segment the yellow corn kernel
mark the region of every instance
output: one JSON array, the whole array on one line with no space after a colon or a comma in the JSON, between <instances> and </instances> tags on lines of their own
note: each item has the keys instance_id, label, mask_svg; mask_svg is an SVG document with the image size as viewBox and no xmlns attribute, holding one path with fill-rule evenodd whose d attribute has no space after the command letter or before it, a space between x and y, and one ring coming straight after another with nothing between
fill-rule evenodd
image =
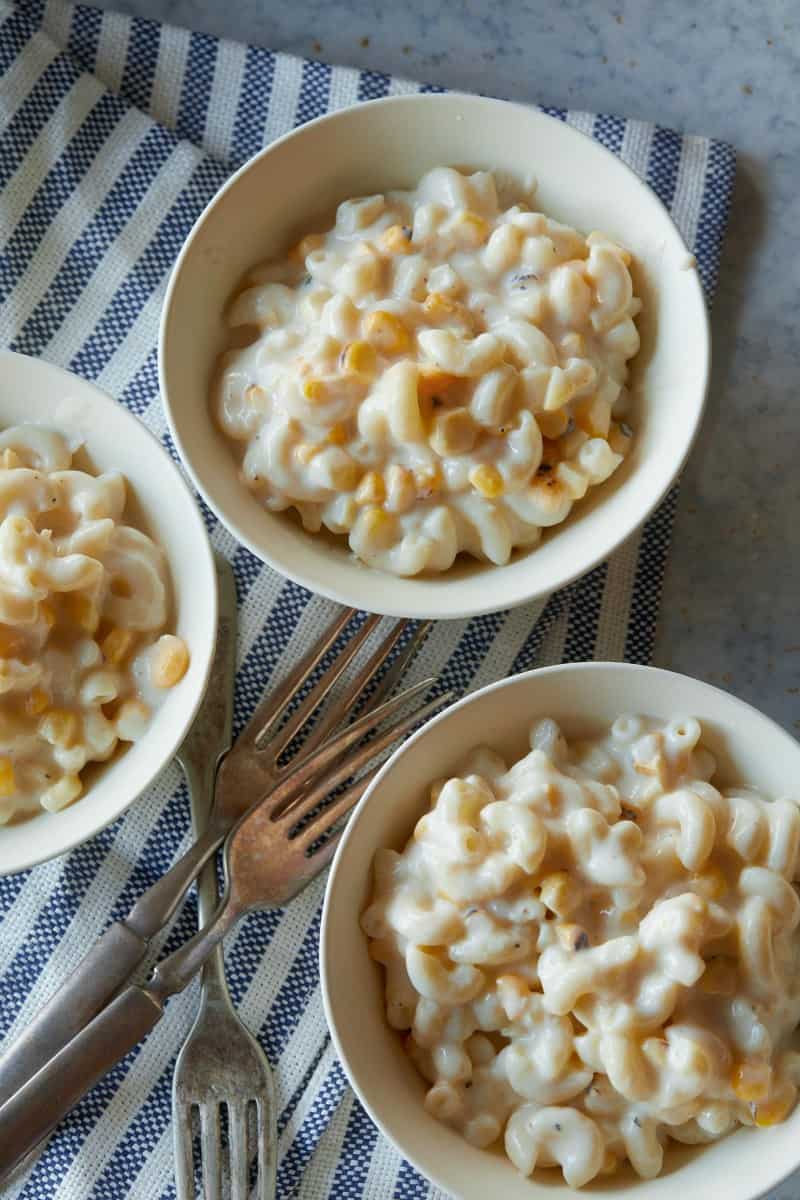
<instances>
[{"instance_id":1,"label":"yellow corn kernel","mask_svg":"<svg viewBox=\"0 0 800 1200\"><path fill-rule=\"evenodd\" d=\"M25 642L24 636L17 630L10 626L0 625L0 658L14 658L19 656L22 652L24 648Z\"/></svg>"},{"instance_id":2,"label":"yellow corn kernel","mask_svg":"<svg viewBox=\"0 0 800 1200\"><path fill-rule=\"evenodd\" d=\"M0 797L5 798L13 794L16 788L16 784L13 764L10 758L4 756L0 758Z\"/></svg>"},{"instance_id":3,"label":"yellow corn kernel","mask_svg":"<svg viewBox=\"0 0 800 1200\"><path fill-rule=\"evenodd\" d=\"M179 637L172 635L163 635L156 644L155 651L150 668L151 682L158 688L168 688L174 686L185 674L189 664L189 651L184 641Z\"/></svg>"},{"instance_id":4,"label":"yellow corn kernel","mask_svg":"<svg viewBox=\"0 0 800 1200\"><path fill-rule=\"evenodd\" d=\"M47 692L43 688L36 687L26 697L24 706L26 715L31 716L38 716L42 714L48 706L50 698Z\"/></svg>"},{"instance_id":5,"label":"yellow corn kernel","mask_svg":"<svg viewBox=\"0 0 800 1200\"><path fill-rule=\"evenodd\" d=\"M50 812L57 812L69 805L81 794L83 786L78 774L65 774L54 784L41 793L40 802L43 808Z\"/></svg>"},{"instance_id":6,"label":"yellow corn kernel","mask_svg":"<svg viewBox=\"0 0 800 1200\"><path fill-rule=\"evenodd\" d=\"M575 426L590 437L607 438L610 425L610 407L609 402L596 395L582 398L576 401L573 413Z\"/></svg>"},{"instance_id":7,"label":"yellow corn kernel","mask_svg":"<svg viewBox=\"0 0 800 1200\"><path fill-rule=\"evenodd\" d=\"M13 449L5 448L0 457L0 466L4 469L13 469L21 467L22 461Z\"/></svg>"},{"instance_id":8,"label":"yellow corn kernel","mask_svg":"<svg viewBox=\"0 0 800 1200\"><path fill-rule=\"evenodd\" d=\"M298 461L303 465L308 465L311 461L321 450L322 446L318 444L306 443L300 443L294 449L294 454Z\"/></svg>"},{"instance_id":9,"label":"yellow corn kernel","mask_svg":"<svg viewBox=\"0 0 800 1200\"><path fill-rule=\"evenodd\" d=\"M114 665L120 664L128 655L133 645L134 635L130 629L115 628L110 631L103 640L101 647L103 655L106 661Z\"/></svg>"},{"instance_id":10,"label":"yellow corn kernel","mask_svg":"<svg viewBox=\"0 0 800 1200\"><path fill-rule=\"evenodd\" d=\"M349 440L350 435L345 425L339 423L332 426L328 432L325 439L326 443L332 445L343 445Z\"/></svg>"},{"instance_id":11,"label":"yellow corn kernel","mask_svg":"<svg viewBox=\"0 0 800 1200\"><path fill-rule=\"evenodd\" d=\"M435 473L424 476L420 474L420 485L411 470L393 462L387 469L385 477L385 505L388 512L401 513L409 510L414 504L418 497L418 490L422 496L430 495L437 480Z\"/></svg>"},{"instance_id":12,"label":"yellow corn kernel","mask_svg":"<svg viewBox=\"0 0 800 1200\"><path fill-rule=\"evenodd\" d=\"M483 496L490 499L500 496L504 490L503 479L496 467L491 464L480 464L471 470L469 476L470 484Z\"/></svg>"},{"instance_id":13,"label":"yellow corn kernel","mask_svg":"<svg viewBox=\"0 0 800 1200\"><path fill-rule=\"evenodd\" d=\"M374 348L369 342L361 341L354 341L347 345L341 355L342 369L350 373L369 376L375 373L376 367L376 353Z\"/></svg>"},{"instance_id":14,"label":"yellow corn kernel","mask_svg":"<svg viewBox=\"0 0 800 1200\"><path fill-rule=\"evenodd\" d=\"M312 403L316 403L325 400L326 396L326 388L324 383L318 379L311 378L306 380L303 384L303 396Z\"/></svg>"},{"instance_id":15,"label":"yellow corn kernel","mask_svg":"<svg viewBox=\"0 0 800 1200\"><path fill-rule=\"evenodd\" d=\"M729 996L736 992L738 981L737 971L733 962L719 956L709 961L699 981L699 988L707 994Z\"/></svg>"},{"instance_id":16,"label":"yellow corn kernel","mask_svg":"<svg viewBox=\"0 0 800 1200\"><path fill-rule=\"evenodd\" d=\"M428 318L437 321L464 314L462 306L443 293L437 292L430 292L423 304L423 309Z\"/></svg>"},{"instance_id":17,"label":"yellow corn kernel","mask_svg":"<svg viewBox=\"0 0 800 1200\"><path fill-rule=\"evenodd\" d=\"M39 723L39 732L42 737L51 744L64 748L68 748L73 744L77 734L78 726L76 714L64 709L53 708L46 712Z\"/></svg>"},{"instance_id":18,"label":"yellow corn kernel","mask_svg":"<svg viewBox=\"0 0 800 1200\"><path fill-rule=\"evenodd\" d=\"M549 874L540 883L540 899L546 907L560 917L565 917L571 914L577 907L580 900L580 892L566 871L560 871Z\"/></svg>"},{"instance_id":19,"label":"yellow corn kernel","mask_svg":"<svg viewBox=\"0 0 800 1200\"><path fill-rule=\"evenodd\" d=\"M766 1062L752 1061L745 1061L737 1064L732 1071L730 1081L732 1089L738 1098L747 1102L756 1102L765 1100L769 1093L771 1084L772 1072L770 1065Z\"/></svg>"},{"instance_id":20,"label":"yellow corn kernel","mask_svg":"<svg viewBox=\"0 0 800 1200\"><path fill-rule=\"evenodd\" d=\"M355 495L356 503L360 505L370 504L375 505L383 503L386 494L384 482L380 474L374 471L370 471L363 477Z\"/></svg>"},{"instance_id":21,"label":"yellow corn kernel","mask_svg":"<svg viewBox=\"0 0 800 1200\"><path fill-rule=\"evenodd\" d=\"M564 408L553 412L541 412L536 414L536 420L543 437L552 440L559 438L566 432L569 424L569 414Z\"/></svg>"},{"instance_id":22,"label":"yellow corn kernel","mask_svg":"<svg viewBox=\"0 0 800 1200\"><path fill-rule=\"evenodd\" d=\"M444 399L461 380L456 376L436 369L422 368L419 373L417 384L417 393L420 403Z\"/></svg>"},{"instance_id":23,"label":"yellow corn kernel","mask_svg":"<svg viewBox=\"0 0 800 1200\"><path fill-rule=\"evenodd\" d=\"M391 254L407 254L413 250L412 239L412 227L395 224L384 230L379 239L379 245L384 252Z\"/></svg>"},{"instance_id":24,"label":"yellow corn kernel","mask_svg":"<svg viewBox=\"0 0 800 1200\"><path fill-rule=\"evenodd\" d=\"M719 867L712 866L707 868L702 872L693 875L690 880L694 885L698 885L704 896L708 899L716 900L725 896L729 890L727 881Z\"/></svg>"},{"instance_id":25,"label":"yellow corn kernel","mask_svg":"<svg viewBox=\"0 0 800 1200\"><path fill-rule=\"evenodd\" d=\"M324 237L320 234L309 234L298 241L289 252L289 257L293 259L305 260L306 256L323 245Z\"/></svg>"},{"instance_id":26,"label":"yellow corn kernel","mask_svg":"<svg viewBox=\"0 0 800 1200\"><path fill-rule=\"evenodd\" d=\"M557 929L557 934L559 942L564 949L570 951L577 951L585 949L589 947L589 940L585 930L579 925L570 923L561 925Z\"/></svg>"},{"instance_id":27,"label":"yellow corn kernel","mask_svg":"<svg viewBox=\"0 0 800 1200\"><path fill-rule=\"evenodd\" d=\"M490 231L489 225L481 216L469 210L464 212L456 222L453 228L461 245L471 248L476 248L484 243L488 239Z\"/></svg>"},{"instance_id":28,"label":"yellow corn kernel","mask_svg":"<svg viewBox=\"0 0 800 1200\"><path fill-rule=\"evenodd\" d=\"M437 462L429 465L417 468L413 472L418 498L425 499L441 491L443 480L441 469Z\"/></svg>"},{"instance_id":29,"label":"yellow corn kernel","mask_svg":"<svg viewBox=\"0 0 800 1200\"><path fill-rule=\"evenodd\" d=\"M756 1105L754 1116L756 1127L768 1127L779 1123L784 1120L794 1105L797 1094L797 1087L787 1082L774 1098Z\"/></svg>"},{"instance_id":30,"label":"yellow corn kernel","mask_svg":"<svg viewBox=\"0 0 800 1200\"><path fill-rule=\"evenodd\" d=\"M410 346L410 336L407 328L401 319L394 314L383 310L374 310L365 316L363 326L365 335L379 352L386 355L398 355L408 350Z\"/></svg>"},{"instance_id":31,"label":"yellow corn kernel","mask_svg":"<svg viewBox=\"0 0 800 1200\"><path fill-rule=\"evenodd\" d=\"M439 413L434 420L430 440L431 446L438 455L443 456L467 453L473 449L478 435L478 428L467 409L457 408Z\"/></svg>"},{"instance_id":32,"label":"yellow corn kernel","mask_svg":"<svg viewBox=\"0 0 800 1200\"><path fill-rule=\"evenodd\" d=\"M393 519L381 508L377 507L366 508L359 521L359 531L363 532L364 536L372 538L386 536Z\"/></svg>"},{"instance_id":33,"label":"yellow corn kernel","mask_svg":"<svg viewBox=\"0 0 800 1200\"><path fill-rule=\"evenodd\" d=\"M330 470L330 476L333 486L339 491L346 492L351 491L357 487L362 477L363 469L359 464L352 460L344 462L338 462L331 465Z\"/></svg>"}]
</instances>

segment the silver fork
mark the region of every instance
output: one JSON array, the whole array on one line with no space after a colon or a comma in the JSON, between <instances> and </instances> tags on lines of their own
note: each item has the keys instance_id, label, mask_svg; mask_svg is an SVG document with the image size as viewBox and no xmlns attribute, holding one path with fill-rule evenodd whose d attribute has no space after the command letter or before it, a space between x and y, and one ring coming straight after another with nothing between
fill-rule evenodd
<instances>
[{"instance_id":1,"label":"silver fork","mask_svg":"<svg viewBox=\"0 0 800 1200\"><path fill-rule=\"evenodd\" d=\"M406 623L397 625L311 730L306 725L373 629L378 618L367 618L322 672L294 713L290 699L313 679L313 672L355 615L348 611L337 618L276 694L263 701L217 773L214 807L208 829L185 859L199 868L228 830L234 810L244 811L225 839L226 891L211 921L178 950L157 965L146 984L129 986L64 1045L60 1039L48 1052L46 1026L40 1027L36 1050L46 1064L0 1107L0 1182L114 1064L148 1034L161 1017L168 997L184 989L225 935L242 916L255 909L286 904L330 861L342 830L340 824L379 769L368 764L450 699L447 692L406 716L398 715L406 704L435 682L428 678L368 710L334 734L333 728L354 711L359 696L399 641ZM371 705L391 692L427 629L416 630L369 699ZM219 1107L207 1119L202 1151L212 1165L220 1159ZM239 1165L247 1158L243 1124L238 1124L231 1137L232 1161ZM301 732L308 735L285 767L279 760Z\"/></svg>"}]
</instances>

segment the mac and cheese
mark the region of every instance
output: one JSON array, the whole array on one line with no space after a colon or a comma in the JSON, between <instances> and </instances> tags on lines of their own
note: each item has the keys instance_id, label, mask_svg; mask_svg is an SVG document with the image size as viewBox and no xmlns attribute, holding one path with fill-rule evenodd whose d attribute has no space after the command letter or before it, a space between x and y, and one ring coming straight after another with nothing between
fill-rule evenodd
<instances>
[{"instance_id":1,"label":"mac and cheese","mask_svg":"<svg viewBox=\"0 0 800 1200\"><path fill-rule=\"evenodd\" d=\"M169 615L168 575L162 551L144 532L122 523L126 500L126 480L116 472L97 476L72 468L73 451L63 436L37 426L19 426L0 432L0 825L44 809L57 812L82 794L81 771L88 762L108 760L120 741L135 741L144 730L160 694L180 680L188 665L188 651L182 640L164 631Z\"/></svg>"},{"instance_id":2,"label":"mac and cheese","mask_svg":"<svg viewBox=\"0 0 800 1200\"><path fill-rule=\"evenodd\" d=\"M693 717L659 723L629 715L616 719L606 737L568 744L553 720L539 721L532 730L530 753L510 767L488 749L474 754L460 776L433 785L430 811L420 819L404 852L381 851L376 855L374 896L361 921L374 959L385 966L387 1015L428 1084L425 1108L481 1148L503 1139L507 1156L524 1173L558 1163L568 1184L577 1188L628 1160L643 1179L659 1174L667 1139L690 1144L714 1141L739 1125L766 1126L781 1121L795 1104L800 1063L792 1038L800 1020L800 902L795 887L800 849L800 809L789 799L769 800L748 787L720 791L712 782L716 766Z\"/></svg>"},{"instance_id":3,"label":"mac and cheese","mask_svg":"<svg viewBox=\"0 0 800 1200\"><path fill-rule=\"evenodd\" d=\"M640 348L628 253L599 232L586 237L519 203L502 208L494 175L438 168L426 174L415 191L368 196L341 203L332 229L304 237L285 258L256 268L229 310L228 323L237 343L224 354L214 403L221 430L240 447L242 480L273 511L295 508L307 530L347 534L351 550L364 562L400 575L445 571L460 551L497 564L507 563L514 547L531 547L545 528L560 523L591 486L606 480L622 461L632 434L626 422L628 361Z\"/></svg>"}]
</instances>

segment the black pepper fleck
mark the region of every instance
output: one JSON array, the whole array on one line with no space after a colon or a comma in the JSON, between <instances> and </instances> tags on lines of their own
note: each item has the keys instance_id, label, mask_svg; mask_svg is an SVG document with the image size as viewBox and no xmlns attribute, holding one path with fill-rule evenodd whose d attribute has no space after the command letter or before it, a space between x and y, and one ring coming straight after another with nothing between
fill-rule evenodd
<instances>
[{"instance_id":1,"label":"black pepper fleck","mask_svg":"<svg viewBox=\"0 0 800 1200\"><path fill-rule=\"evenodd\" d=\"M562 1128L561 1124L557 1122L553 1125L556 1132L561 1132Z\"/></svg>"},{"instance_id":2,"label":"black pepper fleck","mask_svg":"<svg viewBox=\"0 0 800 1200\"><path fill-rule=\"evenodd\" d=\"M580 951L588 948L590 944L588 934L583 930L581 930L576 939L575 944L575 950Z\"/></svg>"},{"instance_id":3,"label":"black pepper fleck","mask_svg":"<svg viewBox=\"0 0 800 1200\"><path fill-rule=\"evenodd\" d=\"M641 1128L641 1124L640 1120L638 1116L634 1116L633 1120L635 1125L637 1128Z\"/></svg>"},{"instance_id":4,"label":"black pepper fleck","mask_svg":"<svg viewBox=\"0 0 800 1200\"><path fill-rule=\"evenodd\" d=\"M629 821L636 821L638 815L635 810L622 805L620 813L622 819Z\"/></svg>"}]
</instances>

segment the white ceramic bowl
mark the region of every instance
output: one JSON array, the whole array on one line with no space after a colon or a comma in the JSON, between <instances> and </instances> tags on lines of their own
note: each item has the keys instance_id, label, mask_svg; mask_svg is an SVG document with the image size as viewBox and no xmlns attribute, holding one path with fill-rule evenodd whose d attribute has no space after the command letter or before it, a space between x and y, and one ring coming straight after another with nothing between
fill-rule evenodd
<instances>
[{"instance_id":1,"label":"white ceramic bowl","mask_svg":"<svg viewBox=\"0 0 800 1200\"><path fill-rule=\"evenodd\" d=\"M232 177L198 220L177 261L166 296L160 334L160 386L176 445L200 492L230 531L259 558L307 588L343 603L385 614L440 618L461 617L518 605L562 586L606 557L644 521L677 477L701 418L709 370L709 333L700 284L681 237L655 193L609 151L566 124L523 106L465 95L413 95L360 104L310 123L270 145ZM613 478L578 504L568 521L552 530L537 548L502 567L462 562L440 577L395 578L357 563L347 549L305 532L285 515L269 514L239 481L235 459L211 420L208 397L214 363L226 343L225 308L245 272L333 214L341 199L391 188L413 187L426 170L443 164L535 174L539 182L538 201L547 214L587 232L599 228L629 247L635 256L634 283L645 305L639 323L643 343L632 376L638 394L637 433L631 454Z\"/></svg>"},{"instance_id":2,"label":"white ceramic bowl","mask_svg":"<svg viewBox=\"0 0 800 1200\"><path fill-rule=\"evenodd\" d=\"M176 752L198 708L206 686L216 638L217 604L216 578L212 554L200 513L178 469L148 430L121 405L89 383L46 362L6 351L0 353L0 429L19 423L36 423L82 439L93 471L120 470L129 482L126 515L159 543L165 551L170 571L174 605L174 631L187 642L191 657L187 674L166 696L157 716L141 739L94 773L89 788L74 804L57 813L43 812L26 821L0 828L0 876L18 871L59 855L81 843L115 820L147 788Z\"/></svg>"},{"instance_id":3,"label":"white ceramic bowl","mask_svg":"<svg viewBox=\"0 0 800 1200\"><path fill-rule=\"evenodd\" d=\"M399 749L382 769L355 810L337 852L327 885L321 935L321 968L325 1011L336 1048L354 1089L374 1121L407 1159L440 1187L460 1200L485 1200L493 1195L508 1200L544 1200L588 1195L570 1190L555 1172L537 1173L525 1180L503 1156L476 1149L426 1113L423 1104L425 1085L401 1047L400 1037L385 1021L381 968L369 958L359 919L371 893L371 862L380 847L402 848L427 805L427 784L457 769L468 749L485 743L513 759L526 752L529 726L536 717L552 716L571 737L600 732L620 713L631 712L662 718L689 713L702 721L705 743L719 760L719 778L726 783L750 783L772 795L795 793L800 772L800 745L772 721L733 696L690 678L658 669L624 664L581 663L556 666L515 676L474 693L435 718ZM800 1164L800 1107L782 1124L765 1130L742 1130L700 1150L668 1152L662 1176L644 1183L627 1174L595 1181L588 1191L656 1200L704 1200L719 1194L727 1200L754 1200Z\"/></svg>"}]
</instances>

